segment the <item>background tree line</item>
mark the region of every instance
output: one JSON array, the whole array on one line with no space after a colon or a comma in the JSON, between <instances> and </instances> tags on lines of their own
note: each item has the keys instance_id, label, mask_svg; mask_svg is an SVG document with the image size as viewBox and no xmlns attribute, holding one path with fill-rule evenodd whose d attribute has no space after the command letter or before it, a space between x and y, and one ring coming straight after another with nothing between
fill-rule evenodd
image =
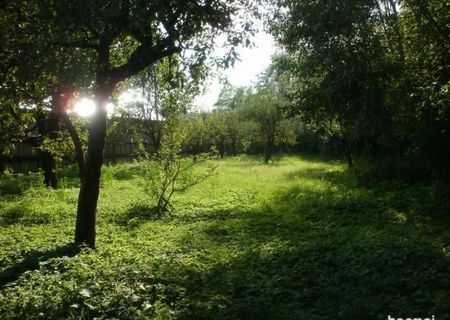
<instances>
[{"instance_id":1,"label":"background tree line","mask_svg":"<svg viewBox=\"0 0 450 320\"><path fill-rule=\"evenodd\" d=\"M212 112L196 111L191 108L182 110L167 101L168 93L161 95L159 100L152 99L130 104L123 108L122 116L115 119L120 128L126 129L117 136L124 136L130 126L125 123L137 122L133 127L133 135L145 143L148 147L148 152L157 152L161 146L162 128L167 116L173 114L168 108L177 108L179 121L176 125L185 133L182 148L183 153L193 155L207 152L212 148L216 149L221 159L226 155L235 155L247 152L256 153L264 153L264 161L268 163L273 153L281 149L295 144L300 124L295 118L289 117L284 105L282 97L266 84L265 87L254 90L250 88L238 88L226 86L223 90L216 104L216 108ZM181 105L188 106L193 103L187 97L186 90L182 90L182 95L185 99L184 103L176 102L177 106Z\"/></svg>"},{"instance_id":2,"label":"background tree line","mask_svg":"<svg viewBox=\"0 0 450 320\"><path fill-rule=\"evenodd\" d=\"M285 92L290 102L290 113L298 116L322 135L339 142L339 149L347 157L349 165L353 164L355 155L373 161L374 173L383 177L400 177L408 179L420 179L430 175L448 181L450 173L447 163L450 150L450 77L450 29L450 4L444 0L386 0L330 1L276 0L271 2L277 8L271 15L268 23L279 44L285 49L285 53L275 59L274 67L279 74L289 79Z\"/></svg>"}]
</instances>

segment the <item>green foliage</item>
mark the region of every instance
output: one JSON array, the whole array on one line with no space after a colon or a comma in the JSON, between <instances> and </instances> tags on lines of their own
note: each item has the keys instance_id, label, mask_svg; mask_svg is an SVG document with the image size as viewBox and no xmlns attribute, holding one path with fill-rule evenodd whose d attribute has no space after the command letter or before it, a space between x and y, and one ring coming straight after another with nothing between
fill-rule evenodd
<instances>
[{"instance_id":1,"label":"green foliage","mask_svg":"<svg viewBox=\"0 0 450 320\"><path fill-rule=\"evenodd\" d=\"M219 95L218 100L215 104L219 110L235 110L241 106L245 97L249 92L249 88L239 87L234 87L229 84L225 84L222 89Z\"/></svg>"},{"instance_id":2,"label":"green foliage","mask_svg":"<svg viewBox=\"0 0 450 320\"><path fill-rule=\"evenodd\" d=\"M149 195L154 200L156 213L159 217L165 214L172 208L171 202L172 196L177 192L183 192L207 179L213 173L217 166L208 162L214 156L214 152L196 154L189 158L183 157L182 150L184 144L188 133L184 131L177 120L171 120L167 119L164 124L160 148L151 158L148 154L140 164L146 168L145 177L148 184L146 188ZM198 166L202 166L202 170L195 170Z\"/></svg>"},{"instance_id":3,"label":"green foliage","mask_svg":"<svg viewBox=\"0 0 450 320\"><path fill-rule=\"evenodd\" d=\"M268 73L261 77L258 87L254 93L252 88L236 88L226 85L223 89L216 104L217 108L210 113L191 113L184 121L188 139L188 151L194 154L206 150L213 145L218 151L222 160L225 154L234 155L243 152L259 152L264 150L266 164L271 159L272 153L283 147L294 145L297 141L296 137L300 122L289 116L286 111L288 104L282 92L283 83L273 79Z\"/></svg>"},{"instance_id":4,"label":"green foliage","mask_svg":"<svg viewBox=\"0 0 450 320\"><path fill-rule=\"evenodd\" d=\"M375 164L379 162L404 162L424 177L433 173L438 179L448 181L449 173L447 164L449 145L448 90L450 61L449 60L450 40L448 36L449 4L441 0L422 1L376 0L310 1L268 0L274 5L269 24L279 43L287 49L286 54L276 57L274 67L278 74L288 79L285 94L291 102L290 111L300 116L304 122L319 127L339 145L340 152L345 153L351 166L353 153L372 159Z\"/></svg>"},{"instance_id":5,"label":"green foliage","mask_svg":"<svg viewBox=\"0 0 450 320\"><path fill-rule=\"evenodd\" d=\"M69 156L74 159L74 150L72 142L66 133L60 132L56 132L51 138L47 136L43 137L41 144L36 148L41 151L50 153L53 157L56 160L60 163L63 159L64 156Z\"/></svg>"},{"instance_id":6,"label":"green foliage","mask_svg":"<svg viewBox=\"0 0 450 320\"><path fill-rule=\"evenodd\" d=\"M404 79L398 79L395 88L406 91L402 101L399 98L400 112L399 120L407 124L404 131L399 132L411 145L407 152L408 157L419 163L423 163L426 170L431 171L440 179L444 181L450 181L450 172L447 164L449 145L449 131L450 119L449 115L450 95L448 94L450 81L450 59L448 53L450 49L449 29L448 22L450 18L449 4L444 1L434 0L425 2L413 1L405 1L405 9L401 17L401 25L405 46L405 66Z\"/></svg>"},{"instance_id":7,"label":"green foliage","mask_svg":"<svg viewBox=\"0 0 450 320\"><path fill-rule=\"evenodd\" d=\"M38 174L33 173L25 174L15 174L8 171L5 171L1 177L0 184L0 193L2 196L7 195L15 195L20 194L30 188L39 186L39 178Z\"/></svg>"},{"instance_id":8,"label":"green foliage","mask_svg":"<svg viewBox=\"0 0 450 320\"><path fill-rule=\"evenodd\" d=\"M185 147L190 154L196 155L208 149L209 143L206 122L206 118L208 115L204 113L200 113L191 115L182 120L180 125L182 128L181 130L185 136Z\"/></svg>"},{"instance_id":9,"label":"green foliage","mask_svg":"<svg viewBox=\"0 0 450 320\"><path fill-rule=\"evenodd\" d=\"M285 102L282 96L277 94L270 86L268 82L267 87L256 93L247 96L239 110L243 117L254 124L256 131L253 136L253 142L264 147L265 163L268 163L272 156L275 146L283 145L293 145L296 141L296 135L294 123L292 119L288 119L284 111L285 106Z\"/></svg>"},{"instance_id":10,"label":"green foliage","mask_svg":"<svg viewBox=\"0 0 450 320\"><path fill-rule=\"evenodd\" d=\"M81 180L78 217L75 229L75 241L95 247L95 225L99 183L106 135L107 105L118 85L165 58L180 54L186 47L192 49L192 54L184 58L185 65L196 78L201 78L205 59L213 47L213 39L220 34L228 36L226 43L237 45L243 41L246 34L252 31L252 22L236 23L231 17L240 17L247 4L253 9L255 4L248 0L230 1L165 1L161 2L123 1L67 1L63 3L51 1L19 1L1 3L0 26L5 26L6 34L1 36L2 46L0 53L1 63L0 89L7 92L8 101L13 100L18 105L38 105L58 89L62 89L67 85L81 89L91 94L98 105L90 120L87 154L84 158L81 144L75 130L69 129L76 150ZM60 116L69 124L65 115L68 94L65 90L58 90L57 98ZM48 182L56 188L54 168L50 168L53 159L48 159ZM235 57L233 49L224 62L229 63ZM24 94L30 86L33 90L30 98ZM2 114L5 108L1 106Z\"/></svg>"},{"instance_id":11,"label":"green foliage","mask_svg":"<svg viewBox=\"0 0 450 320\"><path fill-rule=\"evenodd\" d=\"M4 199L0 205L0 219L4 225L9 225L21 224L26 225L40 225L63 220L70 218L73 214L73 204L76 203L76 191L73 189L49 190L45 189L37 175L28 178L19 176L11 177L5 177L4 180L14 180L14 186L8 185L8 181L2 181L1 185ZM43 193L47 195L43 199L41 196Z\"/></svg>"},{"instance_id":12,"label":"green foliage","mask_svg":"<svg viewBox=\"0 0 450 320\"><path fill-rule=\"evenodd\" d=\"M203 152L207 152L212 148L216 148L222 160L225 154L234 155L247 151L250 145L255 142L255 125L245 120L240 113L238 108L237 110L219 108L210 113L189 113L182 122L183 129L186 134L186 140L185 151L194 155Z\"/></svg>"},{"instance_id":13,"label":"green foliage","mask_svg":"<svg viewBox=\"0 0 450 320\"><path fill-rule=\"evenodd\" d=\"M31 224L21 218L14 224L0 223L0 283L15 281L0 288L0 318L5 319L164 319L294 319L305 318L317 320L359 318L386 319L387 314L435 315L437 320L450 317L448 301L449 271L448 200L438 197L434 186L425 184L405 184L393 181L363 185L340 162L309 157L276 157L272 166L261 165L258 155L225 158L219 172L205 182L173 196L172 217L163 219L140 219L136 216L150 211L139 204L149 200L141 186L146 180L144 173L146 169L136 162L103 167L99 209L98 249L74 253L64 245L72 240L73 215L60 216L61 206L74 212L76 205L76 188L66 188L57 191L40 188L26 193L2 196L0 212L4 214L6 207L22 206L23 217L29 215L32 206L41 206L42 212L48 212L49 220ZM63 179L77 179L70 170L61 174ZM29 176L9 177L19 183ZM135 220L122 223L135 213Z\"/></svg>"},{"instance_id":14,"label":"green foliage","mask_svg":"<svg viewBox=\"0 0 450 320\"><path fill-rule=\"evenodd\" d=\"M190 108L195 95L199 92L199 85L203 78L196 78L196 75L186 72L186 66L179 57L169 57L162 60L155 64L147 68L134 77L130 79L129 84L131 90L141 95L140 99L122 106L120 112L121 118L116 120L127 127L128 132L132 131L135 138L141 141L147 146L146 151L153 153L158 152L160 147L163 133L164 119L169 117L175 113L186 113ZM116 130L119 135L120 139L120 130Z\"/></svg>"}]
</instances>

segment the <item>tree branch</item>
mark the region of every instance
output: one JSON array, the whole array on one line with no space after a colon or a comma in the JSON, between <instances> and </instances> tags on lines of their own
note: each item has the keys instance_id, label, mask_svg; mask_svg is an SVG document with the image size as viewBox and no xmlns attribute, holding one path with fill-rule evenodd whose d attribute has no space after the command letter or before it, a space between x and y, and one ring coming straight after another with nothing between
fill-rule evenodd
<instances>
[{"instance_id":1,"label":"tree branch","mask_svg":"<svg viewBox=\"0 0 450 320\"><path fill-rule=\"evenodd\" d=\"M73 48L92 49L96 50L98 49L98 45L92 42L88 41L86 41L78 40L78 41L58 42L54 42L50 44L60 46L67 48Z\"/></svg>"},{"instance_id":2,"label":"tree branch","mask_svg":"<svg viewBox=\"0 0 450 320\"><path fill-rule=\"evenodd\" d=\"M111 69L107 74L114 82L120 82L138 73L144 69L148 66L165 57L181 52L181 48L177 46L170 45L171 39L167 38L162 42L157 45L150 47L145 44L140 45L132 54L129 59L128 62L116 68Z\"/></svg>"},{"instance_id":3,"label":"tree branch","mask_svg":"<svg viewBox=\"0 0 450 320\"><path fill-rule=\"evenodd\" d=\"M74 145L75 149L77 162L79 168L79 172L80 180L82 176L83 176L85 168L85 158L81 140L77 131L67 114L62 115L62 120L68 131Z\"/></svg>"}]
</instances>

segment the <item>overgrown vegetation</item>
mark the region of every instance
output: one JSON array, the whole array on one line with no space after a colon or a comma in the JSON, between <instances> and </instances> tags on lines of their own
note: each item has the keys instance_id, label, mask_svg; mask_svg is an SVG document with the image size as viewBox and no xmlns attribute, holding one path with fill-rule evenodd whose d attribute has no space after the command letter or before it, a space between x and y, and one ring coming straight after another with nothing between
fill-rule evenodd
<instances>
[{"instance_id":1,"label":"overgrown vegetation","mask_svg":"<svg viewBox=\"0 0 450 320\"><path fill-rule=\"evenodd\" d=\"M201 183L211 176L217 167L217 165L212 164L210 160L214 157L214 149L207 153L196 154L191 157L183 157L182 148L186 140L186 133L177 125L178 121L177 119L166 120L161 130L161 142L157 152L150 154L142 148L143 154L143 161L138 162L145 170L144 176L146 181L144 187L148 194L149 198L153 199L155 204L154 207L158 217L170 212L172 196L176 193L183 192ZM203 170L197 170L195 169L203 164Z\"/></svg>"},{"instance_id":2,"label":"overgrown vegetation","mask_svg":"<svg viewBox=\"0 0 450 320\"><path fill-rule=\"evenodd\" d=\"M450 41L449 34L450 4L444 0L343 0L339 1L317 0L266 0L274 5L272 13L268 21L271 31L286 52L275 59L274 69L284 82L291 106L290 111L315 127L320 135L331 137L352 165L354 155L370 159L380 174L385 168L387 177L393 172L392 167L400 163L413 177L422 178L432 175L443 181L449 181L450 171L446 161L449 157L450 101L449 97L450 73Z\"/></svg>"},{"instance_id":3,"label":"overgrown vegetation","mask_svg":"<svg viewBox=\"0 0 450 320\"><path fill-rule=\"evenodd\" d=\"M5 0L0 7L0 319L385 319L390 316L450 319L449 157L450 143L450 43L449 0L182 0L152 1L122 0L95 1ZM212 112L194 112L194 101L213 66L233 66L239 45L250 47L260 17L282 51L251 88L224 87ZM13 174L3 162L22 144L30 144L40 162L46 188L38 174ZM106 144L112 147L112 162L116 162L115 145L129 145L127 157L146 155L144 160L103 167ZM76 100L91 103L91 117L81 120L74 113ZM347 159L347 165L338 160L301 156L280 156L281 152L307 152ZM141 97L126 103L120 102L120 92L141 92ZM212 54L218 38L227 52L221 57ZM119 106L112 117L107 113L111 103ZM221 160L209 157L210 150L217 150ZM75 166L57 168L63 161ZM70 235L75 224L74 242Z\"/></svg>"},{"instance_id":4,"label":"overgrown vegetation","mask_svg":"<svg viewBox=\"0 0 450 320\"><path fill-rule=\"evenodd\" d=\"M450 318L449 292L450 278L448 202L437 193L435 187L426 183L406 184L393 180L362 185L342 162L311 157L277 156L271 165L263 165L258 157L242 156L224 159L216 176L184 192L174 195L172 216L159 219L151 214L151 204L141 184L145 182L143 167L136 162L104 167L101 184L102 194L99 204L98 248L94 251L87 248L78 253L70 247L77 193L77 174L71 169L62 172L61 190L43 189L37 175L9 176L1 181L0 282L0 319L112 319L338 319L360 318L385 320L388 315L435 315L437 320Z\"/></svg>"}]
</instances>

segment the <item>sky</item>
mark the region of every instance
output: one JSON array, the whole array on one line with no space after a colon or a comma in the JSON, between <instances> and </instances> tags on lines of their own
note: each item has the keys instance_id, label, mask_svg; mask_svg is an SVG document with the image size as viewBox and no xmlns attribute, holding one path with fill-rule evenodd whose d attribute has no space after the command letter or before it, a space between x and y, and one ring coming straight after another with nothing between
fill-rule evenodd
<instances>
[{"instance_id":1,"label":"sky","mask_svg":"<svg viewBox=\"0 0 450 320\"><path fill-rule=\"evenodd\" d=\"M214 109L214 105L217 101L222 85L219 79L224 77L232 86L250 86L256 83L259 74L265 70L270 65L271 57L276 52L275 43L273 37L261 29L255 36L250 39L253 44L250 48L239 47L235 50L238 54L238 59L233 66L225 70L219 70L207 79L205 85L206 89L204 93L198 97L194 102L194 109L204 111L210 111ZM86 97L76 103L74 111L81 116L88 117L95 111L95 103ZM132 101L138 101L143 99L139 91L128 90L119 96L119 104L124 105ZM224 39L217 38L217 49L213 52L212 56L219 57L225 54L227 50L220 46ZM112 112L113 108L112 106L109 111Z\"/></svg>"},{"instance_id":2,"label":"sky","mask_svg":"<svg viewBox=\"0 0 450 320\"><path fill-rule=\"evenodd\" d=\"M238 47L236 51L239 53L239 60L235 62L234 66L228 69L220 71L216 75L209 78L206 83L207 89L205 93L197 98L194 103L196 108L205 111L210 111L212 110L221 90L220 77L226 78L232 86L249 86L256 83L259 74L265 70L270 65L271 57L276 52L274 38L267 33L261 30L251 40L254 44L251 48ZM213 55L220 55L225 51L223 48L218 47Z\"/></svg>"}]
</instances>

